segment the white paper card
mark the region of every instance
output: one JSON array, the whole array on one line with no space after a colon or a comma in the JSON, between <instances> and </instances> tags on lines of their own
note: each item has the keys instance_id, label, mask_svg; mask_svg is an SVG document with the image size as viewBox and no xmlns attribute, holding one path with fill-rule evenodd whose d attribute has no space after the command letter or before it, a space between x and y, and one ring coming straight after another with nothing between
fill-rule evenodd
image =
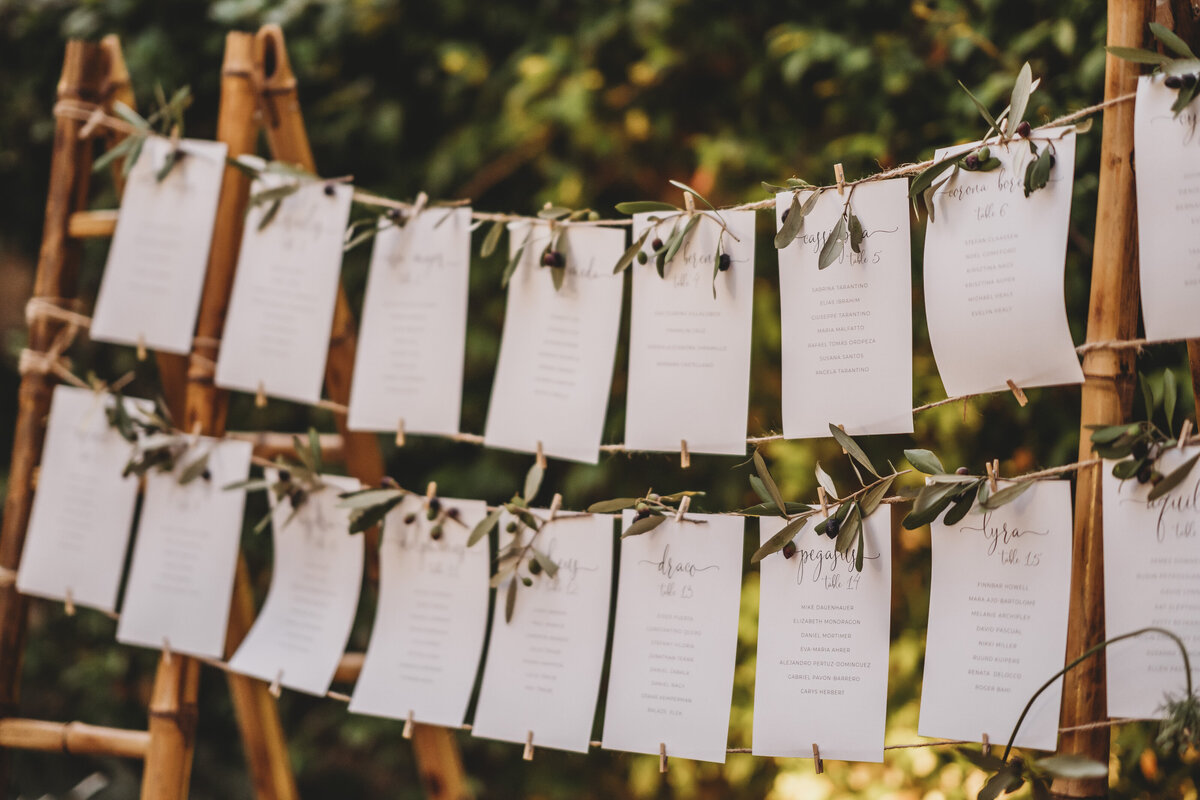
<instances>
[{"instance_id":1,"label":"white paper card","mask_svg":"<svg viewBox=\"0 0 1200 800\"><path fill-rule=\"evenodd\" d=\"M740 517L696 514L679 524L672 517L648 533L622 540L614 634L602 744L607 749L658 755L660 743L665 744L667 756L718 762L725 762L736 650L740 599L744 520ZM633 521L633 511L623 513L622 530Z\"/></svg>"},{"instance_id":2,"label":"white paper card","mask_svg":"<svg viewBox=\"0 0 1200 800\"><path fill-rule=\"evenodd\" d=\"M1151 485L1129 480L1123 482L1111 475L1112 462L1105 462L1103 469L1103 513L1105 585L1105 633L1110 638L1148 626L1161 627L1181 637L1190 655L1193 682L1200 682L1200 469L1193 468L1184 482L1164 496L1147 503ZM1113 644L1106 649L1107 700L1109 717L1162 718L1165 695L1181 698L1186 690L1183 663L1177 645L1159 634L1147 634ZM1166 475L1200 451L1197 447L1165 450L1156 467Z\"/></svg>"},{"instance_id":3,"label":"white paper card","mask_svg":"<svg viewBox=\"0 0 1200 800\"><path fill-rule=\"evenodd\" d=\"M487 541L465 546L471 531L488 514L484 501L441 498L444 507L458 509L462 525L446 521L441 540L432 540L421 497L409 496L387 516L380 553L380 591L374 626L362 669L349 706L353 712L405 720L411 712L415 721L455 728L463 723L481 657L487 623L490 565ZM404 522L409 514L416 514L413 523Z\"/></svg>"},{"instance_id":4,"label":"white paper card","mask_svg":"<svg viewBox=\"0 0 1200 800\"><path fill-rule=\"evenodd\" d=\"M551 237L549 224L538 224L530 231L528 223L515 226L510 232L510 248L514 253L527 239L521 260L509 283L502 341L485 431L486 446L534 453L540 440L546 455L590 463L597 463L612 378L622 305L623 275L612 272L626 247L623 230L593 226L568 228L559 238L557 247L566 259L563 287L555 291L550 268L541 266L542 254Z\"/></svg>"},{"instance_id":5,"label":"white paper card","mask_svg":"<svg viewBox=\"0 0 1200 800\"><path fill-rule=\"evenodd\" d=\"M91 391L59 385L54 389L31 514L16 583L18 592L63 601L70 592L72 603L114 612L138 493L138 478L121 476L131 454L131 447L107 422L105 409L112 399ZM137 402L125 400L132 415Z\"/></svg>"},{"instance_id":6,"label":"white paper card","mask_svg":"<svg viewBox=\"0 0 1200 800\"><path fill-rule=\"evenodd\" d=\"M842 425L850 435L912 433L912 365L911 264L907 178L859 184L848 197L829 190L821 193L794 242L779 252L782 337L782 402L784 435L789 438L819 438L829 436L829 424ZM840 258L822 271L818 260L828 234L842 214L848 199L853 213L861 220L865 234L859 254L846 242ZM776 195L777 224L792 204L792 192ZM799 193L801 206L811 197L811 192Z\"/></svg>"},{"instance_id":7,"label":"white paper card","mask_svg":"<svg viewBox=\"0 0 1200 800\"><path fill-rule=\"evenodd\" d=\"M834 540L804 529L796 540L797 552L790 560L777 552L760 561L761 572L753 738L753 754L763 756L812 758L812 743L818 744L822 758L877 762L883 761L887 694L891 597L891 527L886 507L864 520L863 572L855 571L856 548L846 555L837 554ZM775 517L760 517L760 544L779 532L786 521Z\"/></svg>"},{"instance_id":8,"label":"white paper card","mask_svg":"<svg viewBox=\"0 0 1200 800\"><path fill-rule=\"evenodd\" d=\"M1053 145L1056 161L1046 187L1024 197L1024 173L1031 156L1028 142L1016 139L1009 145L989 144L991 155L1002 161L1002 167L990 172L960 171L934 193L935 219L927 228L924 254L924 283L928 328L937 366L948 397L1006 390L1009 379L1022 388L1083 382L1083 376L1067 323L1064 294L1065 255L1074 175L1075 135L1073 131L1051 141L1037 140L1038 149ZM973 147L938 149L935 159Z\"/></svg>"},{"instance_id":9,"label":"white paper card","mask_svg":"<svg viewBox=\"0 0 1200 800\"><path fill-rule=\"evenodd\" d=\"M348 185L311 181L283 199L272 221L260 231L259 224L272 205L264 203L251 208L247 215L215 377L218 387L254 393L262 387L267 395L309 404L319 401L339 281L343 242L354 188ZM255 181L251 192L261 192L292 179L268 174Z\"/></svg>"},{"instance_id":10,"label":"white paper card","mask_svg":"<svg viewBox=\"0 0 1200 800\"><path fill-rule=\"evenodd\" d=\"M749 399L749 377L754 274L754 211L723 211L728 232L724 232L712 214L706 214L665 268L665 279L657 273L652 245L655 239L669 240L674 224L687 224L681 215L664 220L648 238L643 249L650 257L647 264L632 264L631 330L625 437L626 447L637 450L679 451L685 439L690 452L744 455ZM638 214L633 216L633 235L635 239L654 223L655 214ZM723 252L730 256L730 268L714 276L718 239Z\"/></svg>"},{"instance_id":11,"label":"white paper card","mask_svg":"<svg viewBox=\"0 0 1200 800\"><path fill-rule=\"evenodd\" d=\"M539 534L537 544L559 567L553 579L543 573L533 578L531 587L519 586L511 621L505 622L504 607L507 583L498 589L488 655L472 732L477 736L523 744L531 731L534 746L586 753L589 745L605 654L612 572L613 517L608 515L560 516Z\"/></svg>"},{"instance_id":12,"label":"white paper card","mask_svg":"<svg viewBox=\"0 0 1200 800\"><path fill-rule=\"evenodd\" d=\"M89 331L93 340L135 345L140 341L147 347L164 352L185 354L190 352L206 270L227 151L225 143L185 139L178 143L180 158L160 182L156 177L172 146L169 140L153 136L146 138L142 152L131 171L121 201L120 211Z\"/></svg>"},{"instance_id":13,"label":"white paper card","mask_svg":"<svg viewBox=\"0 0 1200 800\"><path fill-rule=\"evenodd\" d=\"M1148 341L1200 338L1200 263L1200 140L1197 136L1197 121L1200 116L1200 99L1194 100L1177 116L1171 109L1178 92L1164 87L1163 76L1143 75L1139 80L1135 108L1136 180L1140 278L1143 322Z\"/></svg>"},{"instance_id":14,"label":"white paper card","mask_svg":"<svg viewBox=\"0 0 1200 800\"><path fill-rule=\"evenodd\" d=\"M146 488L116 637L120 642L211 658L223 658L243 518L245 490L224 490L227 485L248 479L252 449L251 442L202 438L197 446L208 450L209 479L198 478L180 486L176 474L152 471L146 475ZM185 469L202 450L194 449L176 471Z\"/></svg>"},{"instance_id":15,"label":"white paper card","mask_svg":"<svg viewBox=\"0 0 1200 800\"><path fill-rule=\"evenodd\" d=\"M919 725L919 735L981 742L984 732L992 742L1006 742L1024 705L1034 692L1064 664L1071 576L1072 517L1070 484L1066 481L1040 481L1015 500L991 512L976 506L960 521L949 528L940 519L932 524L932 570L929 619ZM1015 746L1055 750L1062 690L1061 678L1035 701L1016 738Z\"/></svg>"},{"instance_id":16,"label":"white paper card","mask_svg":"<svg viewBox=\"0 0 1200 800\"><path fill-rule=\"evenodd\" d=\"M321 476L328 487L309 496L293 519L285 525L293 510L288 502L275 503L272 513L274 556L271 586L258 618L228 664L231 670L308 694L323 695L328 689L349 638L358 603L364 560L364 542L362 534L349 535L349 511L337 507L339 493L360 489L358 480L337 476Z\"/></svg>"},{"instance_id":17,"label":"white paper card","mask_svg":"<svg viewBox=\"0 0 1200 800\"><path fill-rule=\"evenodd\" d=\"M406 432L451 435L459 433L467 320L471 225L471 208L430 209L401 226L384 224L374 239L349 405L348 425L351 430L396 431L402 421Z\"/></svg>"}]
</instances>

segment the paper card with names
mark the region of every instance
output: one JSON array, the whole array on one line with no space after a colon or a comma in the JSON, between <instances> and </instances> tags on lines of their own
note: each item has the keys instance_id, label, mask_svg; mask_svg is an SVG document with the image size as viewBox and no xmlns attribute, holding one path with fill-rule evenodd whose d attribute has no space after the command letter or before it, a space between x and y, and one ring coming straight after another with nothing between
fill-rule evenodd
<instances>
[{"instance_id":1,"label":"paper card with names","mask_svg":"<svg viewBox=\"0 0 1200 800\"><path fill-rule=\"evenodd\" d=\"M349 535L349 511L338 507L340 493L359 490L360 482L349 477L323 475L324 489L309 495L293 518L293 508L285 501L272 505L272 523L274 554L272 580L265 602L253 626L228 664L231 670L301 692L321 696L327 691L348 641L358 604L364 561L364 540L362 534ZM274 470L266 470L267 479L274 479Z\"/></svg>"},{"instance_id":2,"label":"paper card with names","mask_svg":"<svg viewBox=\"0 0 1200 800\"><path fill-rule=\"evenodd\" d=\"M396 432L402 419L406 433L453 435L459 433L467 318L471 228L471 208L430 208L401 226L385 221L374 239L349 405L348 427L352 430Z\"/></svg>"},{"instance_id":3,"label":"paper card with names","mask_svg":"<svg viewBox=\"0 0 1200 800\"><path fill-rule=\"evenodd\" d=\"M614 518L609 515L558 516L538 534L536 544L559 568L553 579L544 573L534 576L530 587L519 586L511 621L505 622L504 599L508 584L499 587L492 623L492 632L472 732L476 736L523 744L531 733L534 746L584 753L588 750L600 685L607 637L612 568ZM506 515L500 522L502 529L511 518ZM531 535L527 528L523 533L526 543ZM534 511L547 519L547 510Z\"/></svg>"},{"instance_id":4,"label":"paper card with names","mask_svg":"<svg viewBox=\"0 0 1200 800\"><path fill-rule=\"evenodd\" d=\"M907 178L859 184L845 194L824 190L805 219L799 236L779 253L782 338L782 406L784 435L789 438L820 438L829 436L829 423L843 425L849 435L912 433L912 289ZM847 206L865 226L860 254L845 242L840 258L822 271L818 259L829 233ZM777 224L793 203L791 191L776 195ZM797 194L801 205L811 197L810 190Z\"/></svg>"},{"instance_id":5,"label":"paper card with names","mask_svg":"<svg viewBox=\"0 0 1200 800\"><path fill-rule=\"evenodd\" d=\"M1105 631L1108 638L1150 626L1163 628L1182 638L1190 656L1193 682L1200 684L1200 468L1193 468L1184 482L1162 497L1147 501L1151 485L1129 480L1123 482L1111 474L1113 462L1103 464L1103 502L1105 594ZM1163 718L1165 698L1169 695L1177 699L1186 695L1186 679L1181 653L1174 642L1159 634L1147 634L1110 645L1106 650L1107 706L1109 717ZM1170 448L1159 457L1156 468L1166 475L1200 452L1200 447Z\"/></svg>"},{"instance_id":6,"label":"paper card with names","mask_svg":"<svg viewBox=\"0 0 1200 800\"><path fill-rule=\"evenodd\" d=\"M535 453L540 440L545 455L589 463L597 463L611 385L621 314L624 275L612 273L626 247L624 231L596 226L567 227L556 245L565 258L565 279L560 290L554 288L551 269L541 266L542 254L551 237L550 223L517 223L510 230L510 249L513 253L524 244L523 255L509 283L500 352L485 429L486 446Z\"/></svg>"},{"instance_id":7,"label":"paper card with names","mask_svg":"<svg viewBox=\"0 0 1200 800\"><path fill-rule=\"evenodd\" d=\"M484 501L440 498L443 508L458 510L460 522L443 520L441 539L432 539L433 522L427 519L423 498L411 494L386 517L380 553L380 590L375 620L360 676L349 704L352 712L406 720L410 713L417 722L456 728L463 723L481 659L487 625L490 560L487 540L466 547L471 530L488 514Z\"/></svg>"},{"instance_id":8,"label":"paper card with names","mask_svg":"<svg viewBox=\"0 0 1200 800\"><path fill-rule=\"evenodd\" d=\"M17 590L24 594L65 601L110 612L115 610L138 493L137 476L122 477L123 470L131 455L131 445L107 422L106 409L113 401L111 396L61 385L54 389L26 539L16 580ZM143 401L126 400L126 407L132 416Z\"/></svg>"},{"instance_id":9,"label":"paper card with names","mask_svg":"<svg viewBox=\"0 0 1200 800\"><path fill-rule=\"evenodd\" d=\"M621 542L617 602L603 734L603 748L656 755L664 744L667 756L723 763L726 757L738 628L744 531L744 519L734 516L691 514L682 523L670 518L648 533L627 538ZM622 531L630 525L635 514L629 510L623 512Z\"/></svg>"},{"instance_id":10,"label":"paper card with names","mask_svg":"<svg viewBox=\"0 0 1200 800\"><path fill-rule=\"evenodd\" d=\"M922 736L979 741L986 732L991 742L1007 741L1025 703L1041 685L1064 665L1071 577L1072 529L1071 487L1068 481L1040 481L1015 500L990 512L976 505L963 519L949 527L939 519L932 524L932 570L928 630L918 733ZM1061 678L1034 703L1016 736L1015 746L1046 750L1056 748L1062 689ZM1001 480L1000 489L1012 484Z\"/></svg>"},{"instance_id":11,"label":"paper card with names","mask_svg":"<svg viewBox=\"0 0 1200 800\"><path fill-rule=\"evenodd\" d=\"M342 262L343 240L349 214L353 189L350 185L314 181L302 184L296 191L282 199L277 212L265 227L259 228L273 204L261 203L248 210L214 381L219 387L257 394L261 386L265 394L302 403L316 403L320 397ZM251 195L284 185L293 178L266 173L254 182Z\"/></svg>"},{"instance_id":12,"label":"paper card with names","mask_svg":"<svg viewBox=\"0 0 1200 800\"><path fill-rule=\"evenodd\" d=\"M686 216L650 213L633 215L633 236L636 240L649 227L654 227L643 248L650 258L646 264L633 263L630 345L625 436L629 449L678 452L685 440L690 452L744 455L748 415L752 317L753 307L755 211L722 211L720 217L728 227L724 230L713 212L701 212L703 217L665 268L665 278L657 274L653 246L655 239L668 240L675 225L687 225ZM730 259L730 268L714 275L718 243Z\"/></svg>"},{"instance_id":13,"label":"paper card with names","mask_svg":"<svg viewBox=\"0 0 1200 800\"><path fill-rule=\"evenodd\" d=\"M223 658L230 606L241 535L246 491L226 490L225 486L248 479L253 448L250 442L202 437L174 473L149 472L146 477L146 487L116 637L122 643L174 651L202 657ZM208 475L180 485L177 476L206 450Z\"/></svg>"},{"instance_id":14,"label":"paper card with names","mask_svg":"<svg viewBox=\"0 0 1200 800\"><path fill-rule=\"evenodd\" d=\"M1196 128L1200 115L1200 99L1194 100L1177 115L1170 109L1179 93L1164 86L1164 75L1145 75L1139 78L1135 107L1134 135L1137 158L1135 175L1138 223L1139 263L1142 310L1146 339L1153 341L1200 338L1200 262L1200 131Z\"/></svg>"},{"instance_id":15,"label":"paper card with names","mask_svg":"<svg viewBox=\"0 0 1200 800\"><path fill-rule=\"evenodd\" d=\"M760 561L761 572L752 752L758 756L812 758L812 743L818 744L822 758L874 762L883 761L888 679L891 596L891 528L887 506L864 520L864 571L855 571L856 549L845 555L838 554L833 540L804 529L796 539L797 552L790 560L777 552ZM761 544L778 532L786 522L775 517L759 518Z\"/></svg>"},{"instance_id":16,"label":"paper card with names","mask_svg":"<svg viewBox=\"0 0 1200 800\"><path fill-rule=\"evenodd\" d=\"M179 141L179 158L160 182L157 177L173 145L165 138L150 136L129 175L89 331L92 340L148 347L163 352L183 354L190 353L207 264L227 151L225 143L186 139Z\"/></svg>"},{"instance_id":17,"label":"paper card with names","mask_svg":"<svg viewBox=\"0 0 1200 800\"><path fill-rule=\"evenodd\" d=\"M1009 379L1021 388L1080 383L1084 380L1067 321L1064 291L1065 259L1073 184L1075 149L1075 132L1056 128L1033 139L1039 151L1050 146L1056 159L1047 186L1024 197L1024 173L1032 157L1029 140L1015 139L1009 144L989 143L990 155L1000 160L1002 166L990 172L959 171L937 189L934 195L935 218L927 227L924 254L924 286L928 327L936 364L949 397L1008 390ZM953 153L967 153L978 145L937 150L935 160Z\"/></svg>"}]
</instances>

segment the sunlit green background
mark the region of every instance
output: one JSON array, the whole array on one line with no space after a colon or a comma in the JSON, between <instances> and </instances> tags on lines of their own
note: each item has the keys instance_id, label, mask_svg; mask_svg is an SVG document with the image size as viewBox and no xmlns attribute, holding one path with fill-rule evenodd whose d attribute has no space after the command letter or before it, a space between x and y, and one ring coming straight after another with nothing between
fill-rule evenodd
<instances>
[{"instance_id":1,"label":"sunlit green background","mask_svg":"<svg viewBox=\"0 0 1200 800\"><path fill-rule=\"evenodd\" d=\"M531 212L547 201L611 213L614 202L630 199L679 199L666 180L683 179L721 205L765 198L760 183L794 175L826 184L841 161L849 179L931 155L932 149L983 133L959 78L995 109L1001 107L1023 60L1044 80L1029 113L1041 121L1099 101L1103 92L1104 3L1081 0L991 0L798 2L649 0L631 2L323 0L174 2L143 0L0 0L0 327L6 348L0 376L0 451L8 452L16 395L15 354L23 342L23 314L39 240L53 123L50 113L65 38L120 33L141 105L150 104L155 86L193 88L187 135L213 136L224 33L278 21L285 29L320 170L393 197L471 198L481 210ZM882 766L829 762L824 776L814 776L811 762L731 756L725 766L673 760L665 780L651 757L595 752L585 757L540 750L533 764L522 762L519 747L459 736L473 785L480 797L716 797L952 799L974 797L984 777L946 749L891 750ZM67 619L56 605L33 602L21 713L35 717L141 728L157 654L115 645L112 621L89 611ZM1032 390L1026 409L1004 396L920 415L914 437L879 437L864 443L873 458L899 460L904 447L930 447L951 467L1000 457L1005 475L1075 460L1079 389ZM416 770L400 724L347 714L344 705L285 692L281 705L301 792L306 798L418 797ZM705 489L701 510L730 510L754 501L737 459L697 456L687 473L669 455L606 456L597 468L552 463L545 486L563 493L570 508L647 489ZM928 533L897 532L888 742L915 742L928 594ZM388 442L389 472L410 487L436 479L443 494L500 500L515 490L530 458L414 437L401 453ZM192 797L208 799L252 796L222 675L209 669L204 675ZM750 433L779 430L779 305L770 216L759 218ZM482 431L504 310L499 256L473 265L463 430ZM1079 141L1066 282L1068 312L1076 342L1085 329L1100 125ZM1143 754L1151 731L1132 725L1113 737L1114 797L1195 797L1195 766ZM27 798L62 792L96 769L113 779L105 797L136 796L137 766L112 760L16 753L14 791ZM813 463L819 458L844 486L854 479L838 449L826 441L776 444L767 451L788 499L814 498ZM747 571L730 744L750 745L758 574ZM919 261L923 231L914 228L914 405L943 397L925 332ZM278 403L263 413L238 396L230 419L233 428L332 429L328 415ZM131 350L85 344L76 347L76 362L110 379L136 366ZM604 440L622 439L625 378L618 366ZM1159 346L1142 355L1139 366L1154 375L1184 362L1181 348ZM347 256L343 277L359 309L368 247ZM269 583L269 541L246 537L259 592ZM103 260L104 244L89 242L83 291L93 298ZM367 588L351 647L362 649L369 632L375 592ZM152 368L144 366L133 393L156 391ZM97 206L114 204L108 176L99 176Z\"/></svg>"}]
</instances>

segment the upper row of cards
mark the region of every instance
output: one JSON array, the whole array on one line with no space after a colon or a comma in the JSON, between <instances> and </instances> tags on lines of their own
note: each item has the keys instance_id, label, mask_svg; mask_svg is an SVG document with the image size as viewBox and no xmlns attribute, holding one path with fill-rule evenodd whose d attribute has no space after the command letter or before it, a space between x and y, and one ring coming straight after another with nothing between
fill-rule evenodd
<instances>
[{"instance_id":1,"label":"upper row of cards","mask_svg":"<svg viewBox=\"0 0 1200 800\"><path fill-rule=\"evenodd\" d=\"M1024 198L1021 179L1031 150L1023 141L991 148L1003 165L993 172L959 172L937 189L924 257L925 311L937 366L950 396L1083 381L1064 307L1063 279L1073 180L1075 133L1050 133L1057 162L1047 187ZM780 252L783 431L788 438L825 436L831 422L856 435L912 432L912 281L907 180L896 178L820 194L794 242ZM625 437L628 449L743 454L747 424L755 255L754 211L706 212L659 274L653 257L634 263ZM555 246L565 260L565 279L558 289L542 255L553 234L550 222L513 222L509 237L512 253L525 246L508 289L508 305L485 434L487 445L587 462L597 461L609 396L621 316L624 275L613 270L628 245L623 228L568 225ZM430 208L402 225L384 223L374 243L349 410L350 429L451 435L459 432L472 228L470 208ZM215 378L221 387L311 403L319 401L353 189L313 180L281 201L250 208ZM223 144L183 141L186 157L159 183L155 177L170 145L164 140L150 140L128 184L92 324L93 338L182 353L190 350L224 166ZM1185 122L1170 114L1170 91L1147 80L1139 90L1137 135L1142 297L1148 339L1200 338L1200 199L1200 169L1179 168L1200 159ZM661 213L635 215L632 227L651 257L684 218ZM828 232L851 210L864 227L860 241L843 243L839 258L823 270L818 263ZM265 173L256 183L257 192L296 178ZM792 203L791 192L777 198L777 220ZM716 270L718 251L730 258Z\"/></svg>"}]
</instances>

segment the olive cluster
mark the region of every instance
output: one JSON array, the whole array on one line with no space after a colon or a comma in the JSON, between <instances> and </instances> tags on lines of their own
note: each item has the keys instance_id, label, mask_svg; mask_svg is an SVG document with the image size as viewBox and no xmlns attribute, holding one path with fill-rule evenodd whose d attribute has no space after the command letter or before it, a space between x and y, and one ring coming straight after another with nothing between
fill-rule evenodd
<instances>
[{"instance_id":1,"label":"olive cluster","mask_svg":"<svg viewBox=\"0 0 1200 800\"><path fill-rule=\"evenodd\" d=\"M426 503L425 514L426 520L434 523L429 530L429 536L434 541L440 541L444 535L444 528L446 521L460 521L460 510L452 507L448 508L444 506L438 497L430 497ZM405 515L403 522L407 525L415 524L418 518L418 512L413 511Z\"/></svg>"}]
</instances>

